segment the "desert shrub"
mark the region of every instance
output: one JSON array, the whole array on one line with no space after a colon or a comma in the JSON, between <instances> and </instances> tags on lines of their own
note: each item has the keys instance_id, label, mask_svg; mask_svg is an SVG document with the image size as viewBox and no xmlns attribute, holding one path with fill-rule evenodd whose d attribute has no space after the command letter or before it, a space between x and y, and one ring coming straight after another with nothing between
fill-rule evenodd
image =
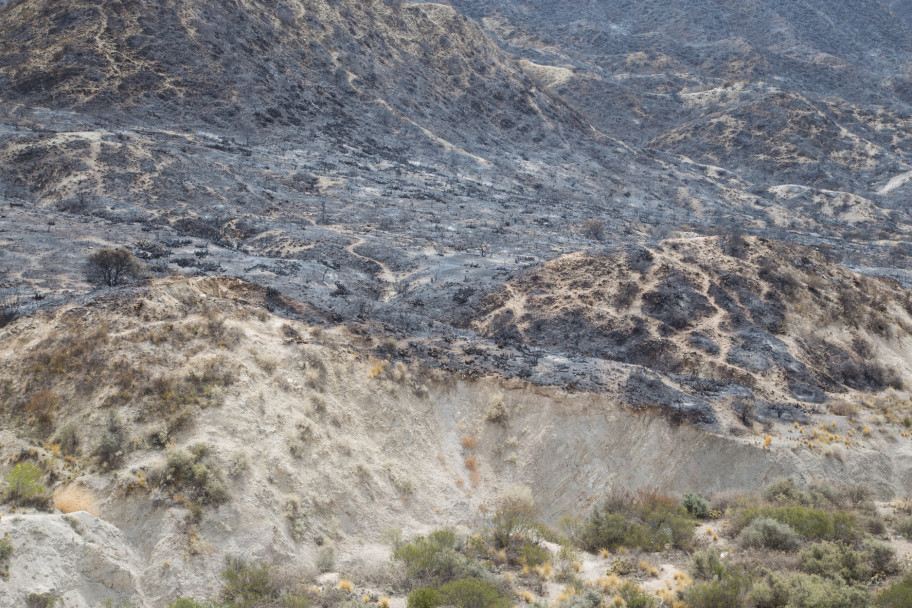
<instances>
[{"instance_id":1,"label":"desert shrub","mask_svg":"<svg viewBox=\"0 0 912 608\"><path fill-rule=\"evenodd\" d=\"M623 493L613 495L601 505L595 507L587 520L580 529L579 540L582 546L589 551L597 551L603 549L613 550L620 546L635 547L650 551L661 551L666 544L685 549L692 544L695 521L683 506L673 499L651 491L639 491L633 494Z\"/></svg>"},{"instance_id":2,"label":"desert shrub","mask_svg":"<svg viewBox=\"0 0 912 608\"><path fill-rule=\"evenodd\" d=\"M898 520L894 527L896 532L907 539L912 539L912 517L911 517Z\"/></svg>"},{"instance_id":3,"label":"desert shrub","mask_svg":"<svg viewBox=\"0 0 912 608\"><path fill-rule=\"evenodd\" d=\"M315 563L318 572L323 573L331 572L335 567L335 554L332 547L322 547L318 553Z\"/></svg>"},{"instance_id":4,"label":"desert shrub","mask_svg":"<svg viewBox=\"0 0 912 608\"><path fill-rule=\"evenodd\" d=\"M402 562L407 578L420 586L439 585L459 577L466 563L466 559L457 549L460 541L454 532L445 529L435 531L427 536L420 536L407 543L401 545L393 551L393 559Z\"/></svg>"},{"instance_id":5,"label":"desert shrub","mask_svg":"<svg viewBox=\"0 0 912 608\"><path fill-rule=\"evenodd\" d=\"M499 501L490 525L490 536L495 549L506 549L512 557L516 558L522 546L530 543L529 534L537 528L537 513L530 491L526 488L517 487L510 490Z\"/></svg>"},{"instance_id":6,"label":"desert shrub","mask_svg":"<svg viewBox=\"0 0 912 608\"><path fill-rule=\"evenodd\" d=\"M471 578L453 580L438 589L442 605L451 606L455 608L510 608L511 603L501 592L497 586L482 580Z\"/></svg>"},{"instance_id":7,"label":"desert shrub","mask_svg":"<svg viewBox=\"0 0 912 608\"><path fill-rule=\"evenodd\" d=\"M840 579L830 579L814 574L796 573L788 575L773 573L753 588L749 597L756 608L866 608L871 606L871 597L865 588L848 585Z\"/></svg>"},{"instance_id":8,"label":"desert shrub","mask_svg":"<svg viewBox=\"0 0 912 608\"><path fill-rule=\"evenodd\" d=\"M413 590L408 596L407 603L407 608L435 608L441 604L441 600L440 595L435 588L428 587L424 587Z\"/></svg>"},{"instance_id":9,"label":"desert shrub","mask_svg":"<svg viewBox=\"0 0 912 608\"><path fill-rule=\"evenodd\" d=\"M522 565L533 567L539 566L549 561L551 557L551 553L546 549L535 543L531 542L526 542L520 547L518 562Z\"/></svg>"},{"instance_id":10,"label":"desert shrub","mask_svg":"<svg viewBox=\"0 0 912 608\"><path fill-rule=\"evenodd\" d=\"M737 540L743 547L754 548L762 548L783 551L794 551L800 546L800 536L788 525L767 517L758 517L740 532Z\"/></svg>"},{"instance_id":11,"label":"desert shrub","mask_svg":"<svg viewBox=\"0 0 912 608\"><path fill-rule=\"evenodd\" d=\"M57 444L64 455L75 455L78 451L80 443L77 423L72 422L67 422L59 427L53 438L53 443Z\"/></svg>"},{"instance_id":12,"label":"desert shrub","mask_svg":"<svg viewBox=\"0 0 912 608\"><path fill-rule=\"evenodd\" d=\"M189 498L198 505L216 505L224 502L230 497L221 469L209 459L209 447L204 444L196 444L190 447L190 453L180 449L175 449L168 453L162 477L163 483L173 489L188 493Z\"/></svg>"},{"instance_id":13,"label":"desert shrub","mask_svg":"<svg viewBox=\"0 0 912 608\"><path fill-rule=\"evenodd\" d=\"M890 575L899 572L901 568L896 558L896 551L888 544L872 540L867 540L864 545L867 562L871 572L875 574L885 574Z\"/></svg>"},{"instance_id":14,"label":"desert shrub","mask_svg":"<svg viewBox=\"0 0 912 608\"><path fill-rule=\"evenodd\" d=\"M617 594L624 600L624 605L628 608L655 608L659 603L658 599L653 595L643 589L633 581L628 580L622 582L616 589Z\"/></svg>"},{"instance_id":15,"label":"desert shrub","mask_svg":"<svg viewBox=\"0 0 912 608\"><path fill-rule=\"evenodd\" d=\"M557 605L557 608L598 608L602 602L602 597L600 593L593 589L586 589L581 593L572 595Z\"/></svg>"},{"instance_id":16,"label":"desert shrub","mask_svg":"<svg viewBox=\"0 0 912 608\"><path fill-rule=\"evenodd\" d=\"M5 492L6 501L13 503L17 506L32 506L44 509L48 504L50 495L43 482L43 472L37 464L30 462L22 462L15 465L5 476L6 485Z\"/></svg>"},{"instance_id":17,"label":"desert shrub","mask_svg":"<svg viewBox=\"0 0 912 608\"><path fill-rule=\"evenodd\" d=\"M278 599L281 591L278 585L273 581L269 566L262 563L251 564L239 558L227 558L226 566L221 575L223 583L221 597L225 603L233 608L240 608L253 607L265 602Z\"/></svg>"},{"instance_id":18,"label":"desert shrub","mask_svg":"<svg viewBox=\"0 0 912 608\"><path fill-rule=\"evenodd\" d=\"M800 553L800 567L803 572L822 576L828 578L838 578L846 582L860 582L869 577L869 572L866 562L865 555L842 543L826 542L817 543Z\"/></svg>"},{"instance_id":19,"label":"desert shrub","mask_svg":"<svg viewBox=\"0 0 912 608\"><path fill-rule=\"evenodd\" d=\"M894 583L880 592L876 599L876 605L883 608L912 608L912 575L907 575L902 579Z\"/></svg>"},{"instance_id":20,"label":"desert shrub","mask_svg":"<svg viewBox=\"0 0 912 608\"><path fill-rule=\"evenodd\" d=\"M124 451L128 443L128 434L125 426L115 412L110 412L106 420L105 427L98 443L93 453L103 468L110 469L117 467L123 461Z\"/></svg>"},{"instance_id":21,"label":"desert shrub","mask_svg":"<svg viewBox=\"0 0 912 608\"><path fill-rule=\"evenodd\" d=\"M702 519L709 517L709 505L707 501L702 495L691 493L684 493L681 503L692 516Z\"/></svg>"},{"instance_id":22,"label":"desert shrub","mask_svg":"<svg viewBox=\"0 0 912 608\"><path fill-rule=\"evenodd\" d=\"M689 574L696 580L711 580L723 578L727 570L725 566L722 562L716 550L712 548L707 548L696 551L693 555L688 570Z\"/></svg>"},{"instance_id":23,"label":"desert shrub","mask_svg":"<svg viewBox=\"0 0 912 608\"><path fill-rule=\"evenodd\" d=\"M130 252L124 248L113 249L103 248L89 255L86 261L85 272L88 282L98 287L113 287L124 283L127 279L139 276L142 271L142 266Z\"/></svg>"},{"instance_id":24,"label":"desert shrub","mask_svg":"<svg viewBox=\"0 0 912 608\"><path fill-rule=\"evenodd\" d=\"M62 601L62 598L61 598L52 592L46 592L44 593L30 593L26 598L26 608L52 608Z\"/></svg>"},{"instance_id":25,"label":"desert shrub","mask_svg":"<svg viewBox=\"0 0 912 608\"><path fill-rule=\"evenodd\" d=\"M748 597L751 587L751 579L746 573L738 571L731 571L725 570L721 576L708 581L697 582L683 592L683 598L687 605L693 608L738 608L747 606Z\"/></svg>"},{"instance_id":26,"label":"desert shrub","mask_svg":"<svg viewBox=\"0 0 912 608\"><path fill-rule=\"evenodd\" d=\"M0 578L8 578L9 564L13 551L13 545L9 538L9 533L7 532L1 540L0 538Z\"/></svg>"},{"instance_id":27,"label":"desert shrub","mask_svg":"<svg viewBox=\"0 0 912 608\"><path fill-rule=\"evenodd\" d=\"M728 510L746 505L755 502L755 496L742 490L726 490L714 494L710 502L710 510L721 514Z\"/></svg>"},{"instance_id":28,"label":"desert shrub","mask_svg":"<svg viewBox=\"0 0 912 608\"><path fill-rule=\"evenodd\" d=\"M798 505L776 506L755 504L743 507L736 512L732 522L733 530L737 531L746 527L757 518L764 517L786 524L803 537L812 540L838 540L850 543L856 542L861 536L861 530L855 515L842 511L829 512Z\"/></svg>"}]
</instances>

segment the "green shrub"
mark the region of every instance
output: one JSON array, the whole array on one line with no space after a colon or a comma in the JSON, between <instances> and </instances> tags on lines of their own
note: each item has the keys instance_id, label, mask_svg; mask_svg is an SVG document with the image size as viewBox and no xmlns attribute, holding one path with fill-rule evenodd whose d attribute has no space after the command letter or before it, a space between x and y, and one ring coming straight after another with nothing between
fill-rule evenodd
<instances>
[{"instance_id":1,"label":"green shrub","mask_svg":"<svg viewBox=\"0 0 912 608\"><path fill-rule=\"evenodd\" d=\"M605 549L613 550L620 546L643 549L649 551L660 551L669 543L675 548L690 549L696 522L683 506L671 498L650 491L640 491L634 494L615 494L601 505L594 508L590 516L580 529L579 540L583 547L590 551Z\"/></svg>"},{"instance_id":2,"label":"green shrub","mask_svg":"<svg viewBox=\"0 0 912 608\"><path fill-rule=\"evenodd\" d=\"M50 499L50 495L43 482L43 472L37 464L30 462L22 462L17 464L5 476L6 485L6 500L19 506L46 507Z\"/></svg>"},{"instance_id":3,"label":"green shrub","mask_svg":"<svg viewBox=\"0 0 912 608\"><path fill-rule=\"evenodd\" d=\"M722 577L703 582L697 582L683 592L683 598L687 605L693 608L738 608L746 606L751 586L751 579L746 573L725 571Z\"/></svg>"},{"instance_id":4,"label":"green shrub","mask_svg":"<svg viewBox=\"0 0 912 608\"><path fill-rule=\"evenodd\" d=\"M828 578L839 579L848 583L863 581L871 575L865 562L866 555L856 551L849 546L842 543L828 542L820 542L801 552L799 564L802 571L809 574L815 574Z\"/></svg>"},{"instance_id":5,"label":"green shrub","mask_svg":"<svg viewBox=\"0 0 912 608\"><path fill-rule=\"evenodd\" d=\"M706 548L695 552L692 557L688 570L689 574L696 580L705 580L722 579L727 571L716 550L712 548Z\"/></svg>"},{"instance_id":6,"label":"green shrub","mask_svg":"<svg viewBox=\"0 0 912 608\"><path fill-rule=\"evenodd\" d=\"M767 517L758 517L742 530L738 537L738 541L743 547L752 548L762 548L783 551L795 551L800 545L800 538L792 528L788 525Z\"/></svg>"},{"instance_id":7,"label":"green shrub","mask_svg":"<svg viewBox=\"0 0 912 608\"><path fill-rule=\"evenodd\" d=\"M251 608L258 607L269 602L276 602L281 594L281 589L273 580L268 565L261 563L250 564L240 558L228 558L225 569L221 573L223 584L221 596L226 605L232 608Z\"/></svg>"},{"instance_id":8,"label":"green shrub","mask_svg":"<svg viewBox=\"0 0 912 608\"><path fill-rule=\"evenodd\" d=\"M899 534L904 537L908 540L912 540L912 516L898 521L895 525L895 531Z\"/></svg>"},{"instance_id":9,"label":"green shrub","mask_svg":"<svg viewBox=\"0 0 912 608\"><path fill-rule=\"evenodd\" d=\"M529 542L525 542L520 549L519 554L519 564L534 567L542 565L551 559L551 553L546 549L535 543Z\"/></svg>"},{"instance_id":10,"label":"green shrub","mask_svg":"<svg viewBox=\"0 0 912 608\"><path fill-rule=\"evenodd\" d=\"M435 608L440 605L441 601L440 594L434 588L428 587L424 587L413 590L408 596L407 603L407 608Z\"/></svg>"},{"instance_id":11,"label":"green shrub","mask_svg":"<svg viewBox=\"0 0 912 608\"><path fill-rule=\"evenodd\" d=\"M441 605L451 606L455 608L510 608L511 602L503 595L498 587L483 580L468 578L451 581L438 589L441 600Z\"/></svg>"},{"instance_id":12,"label":"green shrub","mask_svg":"<svg viewBox=\"0 0 912 608\"><path fill-rule=\"evenodd\" d=\"M751 599L755 608L866 608L871 606L871 597L866 588L848 585L840 579L828 579L815 574L798 573L787 575L772 573L764 581L754 587L751 593Z\"/></svg>"},{"instance_id":13,"label":"green shrub","mask_svg":"<svg viewBox=\"0 0 912 608\"><path fill-rule=\"evenodd\" d=\"M684 493L681 503L691 515L700 519L706 519L709 515L709 505L707 500L702 495L691 493Z\"/></svg>"},{"instance_id":14,"label":"green shrub","mask_svg":"<svg viewBox=\"0 0 912 608\"><path fill-rule=\"evenodd\" d=\"M829 512L798 505L777 506L753 504L745 506L737 511L733 520L733 530L739 530L747 526L757 518L769 518L785 524L802 536L811 540L837 540L849 543L855 543L861 538L862 532L856 517L852 514L844 511Z\"/></svg>"},{"instance_id":15,"label":"green shrub","mask_svg":"<svg viewBox=\"0 0 912 608\"><path fill-rule=\"evenodd\" d=\"M537 512L532 501L531 494L527 495L521 492L517 492L513 495L504 497L499 501L492 519L490 533L495 549L504 549L511 553L517 554L520 547L528 542L529 533L538 527L536 522Z\"/></svg>"},{"instance_id":16,"label":"green shrub","mask_svg":"<svg viewBox=\"0 0 912 608\"><path fill-rule=\"evenodd\" d=\"M895 582L890 586L881 591L877 596L876 605L885 608L912 608L912 574L906 576L901 580Z\"/></svg>"},{"instance_id":17,"label":"green shrub","mask_svg":"<svg viewBox=\"0 0 912 608\"><path fill-rule=\"evenodd\" d=\"M867 540L864 545L868 564L870 571L876 574L882 574L891 575L899 572L901 568L896 558L895 550L888 544L872 540Z\"/></svg>"},{"instance_id":18,"label":"green shrub","mask_svg":"<svg viewBox=\"0 0 912 608\"><path fill-rule=\"evenodd\" d=\"M172 489L186 492L191 500L198 505L220 504L226 501L229 497L228 489L224 481L224 475L219 467L209 460L209 448L204 444L196 444L190 448L189 453L180 449L173 450L168 454L162 477L163 482Z\"/></svg>"},{"instance_id":19,"label":"green shrub","mask_svg":"<svg viewBox=\"0 0 912 608\"><path fill-rule=\"evenodd\" d=\"M459 577L467 561L457 549L458 539L455 533L449 530L437 530L426 536L420 536L396 548L393 553L393 558L403 563L406 576L412 581L422 586L439 585Z\"/></svg>"},{"instance_id":20,"label":"green shrub","mask_svg":"<svg viewBox=\"0 0 912 608\"><path fill-rule=\"evenodd\" d=\"M0 578L8 578L9 563L13 550L13 545L9 538L9 533L7 532L1 540L0 538Z\"/></svg>"}]
</instances>

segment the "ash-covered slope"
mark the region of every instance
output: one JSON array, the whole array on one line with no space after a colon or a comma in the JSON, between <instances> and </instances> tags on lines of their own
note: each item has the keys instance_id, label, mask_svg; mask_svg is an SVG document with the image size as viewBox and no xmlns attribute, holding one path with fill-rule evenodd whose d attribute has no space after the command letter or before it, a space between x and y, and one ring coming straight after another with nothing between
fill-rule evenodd
<instances>
[{"instance_id":1,"label":"ash-covered slope","mask_svg":"<svg viewBox=\"0 0 912 608\"><path fill-rule=\"evenodd\" d=\"M909 170L909 55L912 51L912 26L884 3L767 1L746 3L711 0L685 4L665 1L560 3L547 0L529 2L456 0L455 6L480 20L512 56L529 61L521 63L538 83L552 88L607 133L646 143L653 149L725 167L752 182L767 186L793 182L813 187L863 194L877 193L882 180Z\"/></svg>"},{"instance_id":2,"label":"ash-covered slope","mask_svg":"<svg viewBox=\"0 0 912 608\"><path fill-rule=\"evenodd\" d=\"M471 327L505 344L515 343L635 364L670 377L694 394L755 396L773 402L824 401L826 393L903 388L912 350L912 301L908 292L891 281L867 278L834 265L819 253L749 237L669 240L656 247L627 254L597 255L578 254L559 258L518 277L485 298Z\"/></svg>"}]
</instances>

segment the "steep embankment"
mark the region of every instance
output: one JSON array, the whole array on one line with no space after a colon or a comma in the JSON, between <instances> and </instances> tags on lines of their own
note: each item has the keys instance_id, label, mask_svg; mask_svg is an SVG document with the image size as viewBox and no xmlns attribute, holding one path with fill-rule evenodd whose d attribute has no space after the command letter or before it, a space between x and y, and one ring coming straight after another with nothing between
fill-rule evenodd
<instances>
[{"instance_id":1,"label":"steep embankment","mask_svg":"<svg viewBox=\"0 0 912 608\"><path fill-rule=\"evenodd\" d=\"M490 377L467 381L410 361L408 345L385 339L378 345L394 359L376 359L377 340L354 328L314 326L277 317L262 309L264 291L231 279L168 279L138 291L16 321L0 335L4 429L0 434L2 470L21 460L42 463L52 485L82 484L95 495L101 520L32 514L3 517L0 532L9 531L14 548L10 594L68 589L74 606L90 606L106 599L139 601L140 605L161 606L178 595L212 595L226 554L310 565L322 547L334 547L341 567L379 567L387 554L377 546L385 530L483 524L490 504L511 484L527 484L547 520L580 513L611 489L653 486L669 492L753 488L783 475L844 481L864 479L885 496L912 489L912 480L898 463L912 454L912 446L905 440L883 449L887 434L861 434L835 458L826 445L807 445L783 427L765 449L761 436L724 437L672 422L653 411L628 409L607 396ZM854 422L839 417L830 431L850 434ZM47 566L25 564L34 551L48 553ZM62 544L49 536L73 523ZM98 567L72 568L81 559Z\"/></svg>"}]
</instances>

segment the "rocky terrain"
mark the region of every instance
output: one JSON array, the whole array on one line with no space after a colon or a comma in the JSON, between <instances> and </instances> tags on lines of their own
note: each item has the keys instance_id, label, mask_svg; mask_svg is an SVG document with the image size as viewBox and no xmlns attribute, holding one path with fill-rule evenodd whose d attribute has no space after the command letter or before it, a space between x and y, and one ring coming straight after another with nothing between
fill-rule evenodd
<instances>
[{"instance_id":1,"label":"rocky terrain","mask_svg":"<svg viewBox=\"0 0 912 608\"><path fill-rule=\"evenodd\" d=\"M0 475L35 463L48 490L88 495L22 505L5 477L0 566L10 576L0 606L34 605L29 594L57 593L66 606L167 606L179 597L216 597L227 556L285 565L319 586L335 585L310 571L330 548L339 573L362 576L367 596L387 584L394 604L405 606L406 583L389 583L390 528L410 535L442 527L487 531L505 492L529 492L542 522L552 526L623 490L652 489L673 496L755 489L789 475L800 483L865 484L881 502L912 493L908 470L912 313L909 195L912 191L912 11L908 2L650 1L453 0L448 4L349 0L0 0ZM102 286L88 269L91 254L121 246L136 259L127 281ZM557 581L546 576L523 602L561 603ZM683 554L670 560L661 580L671 591L687 567ZM606 569L594 552L579 561L582 572ZM556 531L543 539L558 562L560 543Z\"/></svg>"}]
</instances>

